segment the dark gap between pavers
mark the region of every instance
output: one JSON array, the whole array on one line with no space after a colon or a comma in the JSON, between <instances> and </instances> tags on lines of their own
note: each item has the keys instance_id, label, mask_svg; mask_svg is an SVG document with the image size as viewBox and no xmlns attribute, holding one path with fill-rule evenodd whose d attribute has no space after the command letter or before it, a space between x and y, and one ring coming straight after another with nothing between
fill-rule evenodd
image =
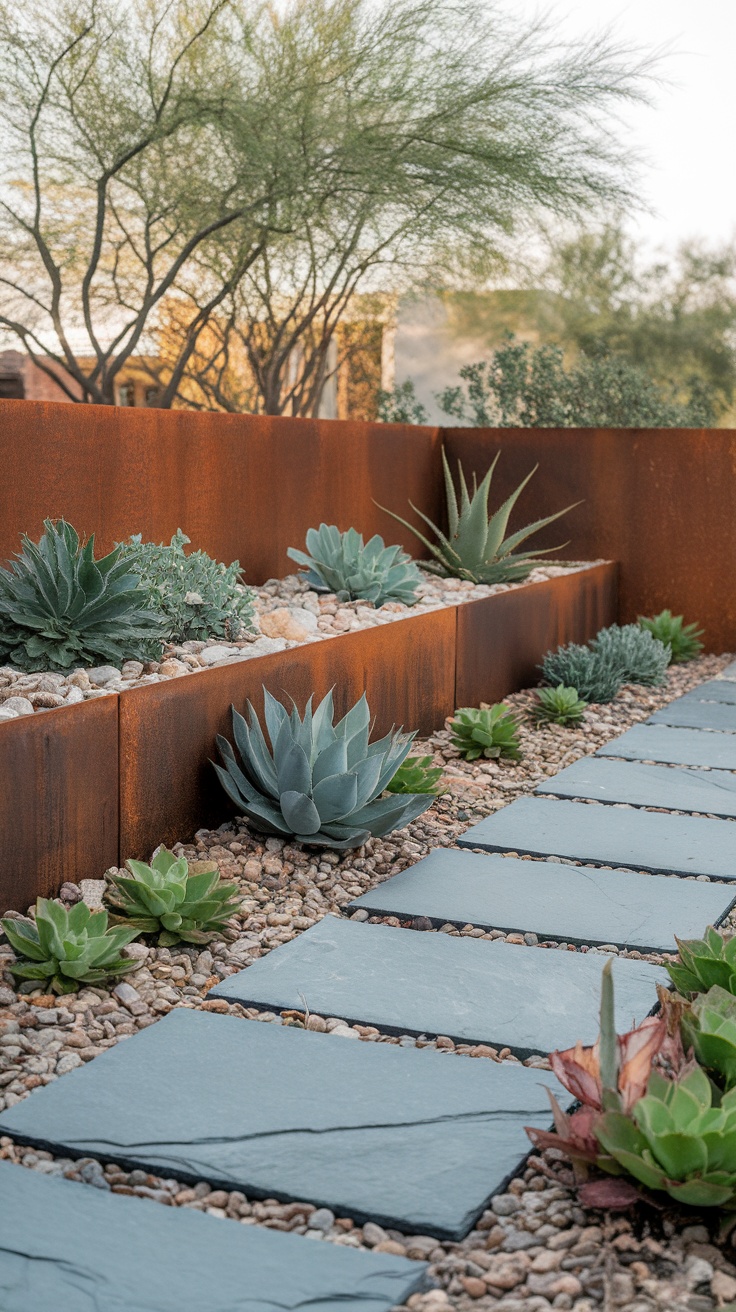
<instances>
[{"instance_id":1,"label":"dark gap between pavers","mask_svg":"<svg viewBox=\"0 0 736 1312\"><path fill-rule=\"evenodd\" d=\"M213 1188L237 1189L252 1197L307 1201L361 1221L370 1220L409 1233L459 1240L468 1232L489 1201L520 1168L531 1148L523 1125L550 1127L549 1088L568 1106L569 1097L549 1072L420 1049L367 1042L179 1008L164 1019L43 1088L0 1115L0 1133L59 1152L108 1160L188 1181L206 1180ZM34 1235L43 1229L34 1213L27 1218Z\"/></svg>"},{"instance_id":2,"label":"dark gap between pavers","mask_svg":"<svg viewBox=\"0 0 736 1312\"><path fill-rule=\"evenodd\" d=\"M425 917L438 926L448 922L512 931L533 932L541 937L581 944L607 943L648 952L676 952L675 933L681 938L699 937L709 924L718 925L733 907L736 897L731 887L626 871L608 871L441 848L350 903L350 909L364 908L374 914Z\"/></svg>"},{"instance_id":3,"label":"dark gap between pavers","mask_svg":"<svg viewBox=\"0 0 736 1312\"><path fill-rule=\"evenodd\" d=\"M606 960L601 955L566 952L361 923L328 915L312 928L216 986L211 995L275 1011L306 1007L317 1014L375 1026L388 1033L444 1035L462 1043L482 1043L508 1049L522 1058L572 1046L578 1040L591 1044L597 1038L601 973ZM646 962L615 958L617 1019L624 1030L630 1028L633 1015L640 1022L657 1003L656 984L670 982L665 971Z\"/></svg>"},{"instance_id":4,"label":"dark gap between pavers","mask_svg":"<svg viewBox=\"0 0 736 1312\"><path fill-rule=\"evenodd\" d=\"M545 779L534 790L536 795L550 795L573 799L590 799L609 804L622 803L638 807L649 807L719 816L723 818L736 818L736 774L725 771L701 771L625 761L587 757L582 758L553 776Z\"/></svg>"},{"instance_id":5,"label":"dark gap between pavers","mask_svg":"<svg viewBox=\"0 0 736 1312\"><path fill-rule=\"evenodd\" d=\"M736 734L736 706L724 703L693 700L683 697L658 710L648 717L646 724L664 724L676 727Z\"/></svg>"},{"instance_id":6,"label":"dark gap between pavers","mask_svg":"<svg viewBox=\"0 0 736 1312\"><path fill-rule=\"evenodd\" d=\"M620 809L578 801L555 800L538 797L522 797L471 827L456 840L461 847L565 858L658 873L713 877L726 880L736 879L736 826L732 821L658 813L635 809Z\"/></svg>"},{"instance_id":7,"label":"dark gap between pavers","mask_svg":"<svg viewBox=\"0 0 736 1312\"><path fill-rule=\"evenodd\" d=\"M391 1255L368 1253L205 1215L199 1212L105 1192L88 1185L50 1177L15 1164L0 1162L0 1307L3 1312L81 1312L93 1309L109 1312L235 1312L235 1308L258 1312L309 1307L310 1312L330 1312L343 1303L358 1312L386 1312L426 1285L426 1265Z\"/></svg>"},{"instance_id":8,"label":"dark gap between pavers","mask_svg":"<svg viewBox=\"0 0 736 1312\"><path fill-rule=\"evenodd\" d=\"M679 698L678 702L706 701L732 704L736 704L736 679L721 679L710 680L690 690Z\"/></svg>"},{"instance_id":9,"label":"dark gap between pavers","mask_svg":"<svg viewBox=\"0 0 736 1312\"><path fill-rule=\"evenodd\" d=\"M688 767L707 767L732 771L736 769L736 735L728 733L704 732L697 729L668 727L646 723L637 725L598 749L595 757L609 756L632 760L657 762Z\"/></svg>"}]
</instances>

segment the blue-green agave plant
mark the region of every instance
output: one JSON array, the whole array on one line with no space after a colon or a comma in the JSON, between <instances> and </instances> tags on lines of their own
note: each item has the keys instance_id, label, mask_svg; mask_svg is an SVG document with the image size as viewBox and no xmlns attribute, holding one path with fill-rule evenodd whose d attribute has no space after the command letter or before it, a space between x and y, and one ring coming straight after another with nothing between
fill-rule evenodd
<instances>
[{"instance_id":1,"label":"blue-green agave plant","mask_svg":"<svg viewBox=\"0 0 736 1312\"><path fill-rule=\"evenodd\" d=\"M270 751L255 711L248 701L248 721L233 708L233 733L238 755L225 737L218 735L217 744L224 766L214 765L224 790L258 831L314 845L341 850L361 846L370 836L379 837L405 825L432 805L432 795L381 795L410 751L414 735L394 731L370 744L370 714L365 694L336 725L331 691L313 711L311 697L302 719L295 705L290 712L264 688L265 721L272 747Z\"/></svg>"}]
</instances>

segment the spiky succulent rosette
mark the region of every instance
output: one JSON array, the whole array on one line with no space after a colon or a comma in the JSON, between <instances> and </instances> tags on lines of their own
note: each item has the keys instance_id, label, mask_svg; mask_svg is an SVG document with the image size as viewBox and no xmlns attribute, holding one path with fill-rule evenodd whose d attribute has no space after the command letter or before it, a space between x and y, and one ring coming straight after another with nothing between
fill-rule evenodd
<instances>
[{"instance_id":1,"label":"spiky succulent rosette","mask_svg":"<svg viewBox=\"0 0 736 1312\"><path fill-rule=\"evenodd\" d=\"M310 527L306 536L307 554L291 547L286 553L304 569L303 576L315 590L334 592L339 601L364 599L379 607L390 600L413 606L418 600L416 590L423 576L408 554L398 545L386 546L382 537L376 533L366 544L362 535L353 528L341 533L337 526L322 523L318 530Z\"/></svg>"},{"instance_id":2,"label":"spiky succulent rosette","mask_svg":"<svg viewBox=\"0 0 736 1312\"><path fill-rule=\"evenodd\" d=\"M430 794L380 796L410 751L414 735L395 731L370 744L370 714L365 694L336 725L331 691L313 711L311 696L302 719L295 704L290 712L264 688L265 721L271 744L270 750L253 706L248 702L248 720L232 708L233 732L237 754L228 740L218 734L217 744L224 766L214 764L221 784L234 803L259 832L340 850L361 846L370 837L380 837L409 823L433 803Z\"/></svg>"},{"instance_id":3,"label":"spiky succulent rosette","mask_svg":"<svg viewBox=\"0 0 736 1312\"><path fill-rule=\"evenodd\" d=\"M237 885L221 880L216 862L190 862L163 847L155 853L150 865L130 859L126 863L130 875L111 875L106 898L117 920L134 928L137 933L156 933L161 947L181 942L205 944L224 932L228 920L238 909Z\"/></svg>"}]
</instances>

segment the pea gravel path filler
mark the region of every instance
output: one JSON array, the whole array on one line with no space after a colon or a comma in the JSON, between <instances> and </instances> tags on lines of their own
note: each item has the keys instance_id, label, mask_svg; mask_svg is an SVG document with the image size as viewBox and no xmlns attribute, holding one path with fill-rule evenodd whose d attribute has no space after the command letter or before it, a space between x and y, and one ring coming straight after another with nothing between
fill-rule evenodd
<instances>
[{"instance_id":1,"label":"pea gravel path filler","mask_svg":"<svg viewBox=\"0 0 736 1312\"><path fill-rule=\"evenodd\" d=\"M237 880L245 900L233 922L231 939L204 949L130 945L137 967L114 992L101 986L61 1000L43 996L39 989L17 993L1 962L12 953L0 944L0 1103L13 1106L30 1092L149 1025L175 1006L224 1011L277 1025L303 1026L360 1042L436 1048L449 1063L465 1057L514 1064L509 1054L486 1045L455 1044L448 1038L387 1037L368 1025L350 1027L331 1017L265 1013L205 998L208 986L294 937L330 911L340 914L351 900L438 848L452 847L468 824L533 791L539 782L617 738L676 696L721 673L732 657L708 657L670 670L664 688L625 687L610 705L588 707L581 725L571 728L522 724L522 762L463 762L443 730L415 746L445 766L446 795L406 830L369 843L358 852L312 854L277 840L262 841L238 822L198 833L194 841L176 848L191 858L215 858L224 877ZM567 1167L553 1153L530 1157L521 1175L494 1201L459 1245L354 1221L305 1200L287 1204L214 1188L207 1181L191 1188L175 1176L160 1176L89 1158L75 1161L1 1137L0 1159L22 1163L31 1171L93 1183L100 1190L151 1198L172 1207L203 1211L236 1224L289 1231L334 1245L370 1249L427 1260L435 1289L408 1297L410 1311L546 1312L552 1308L581 1312L709 1312L736 1298L736 1250L717 1241L715 1221L672 1208L659 1211L643 1208L622 1216L585 1211L578 1205ZM451 936L502 938L547 950L574 951L566 941L467 925L460 929L448 922L440 930ZM104 881L62 887L64 901L100 897ZM714 742L719 735L647 727L645 734L680 735ZM533 704L533 693L519 693L505 699L522 713ZM582 943L581 953L607 950ZM544 1066L544 1059L532 1057L523 1064ZM388 917L389 923L411 925L414 921ZM617 955L638 958L637 950L624 950ZM443 1154L443 1138L438 1132L436 1152ZM697 759L695 765L726 764ZM368 918L364 908L352 917Z\"/></svg>"}]
</instances>

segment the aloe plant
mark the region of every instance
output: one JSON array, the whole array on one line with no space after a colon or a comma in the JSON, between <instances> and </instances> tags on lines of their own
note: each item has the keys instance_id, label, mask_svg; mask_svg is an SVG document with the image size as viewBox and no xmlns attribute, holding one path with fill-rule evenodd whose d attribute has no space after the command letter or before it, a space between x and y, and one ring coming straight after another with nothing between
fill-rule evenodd
<instances>
[{"instance_id":1,"label":"aloe plant","mask_svg":"<svg viewBox=\"0 0 736 1312\"><path fill-rule=\"evenodd\" d=\"M307 554L291 547L287 550L289 557L304 567L306 580L314 589L336 593L338 600L365 599L378 607L389 601L396 601L411 606L418 600L416 590L422 579L419 569L399 545L386 546L382 537L376 534L365 544L362 536L353 527L342 533L337 527L322 523L319 529L309 528L306 537Z\"/></svg>"},{"instance_id":2,"label":"aloe plant","mask_svg":"<svg viewBox=\"0 0 736 1312\"><path fill-rule=\"evenodd\" d=\"M419 757L408 756L385 787L387 791L397 794L427 794L438 795L441 790L437 785L443 774L442 767L434 767L431 755L426 755Z\"/></svg>"},{"instance_id":3,"label":"aloe plant","mask_svg":"<svg viewBox=\"0 0 736 1312\"><path fill-rule=\"evenodd\" d=\"M532 708L532 716L539 723L553 723L564 726L580 723L588 702L579 697L577 689L560 683L554 688L539 688L536 693L536 701Z\"/></svg>"},{"instance_id":4,"label":"aloe plant","mask_svg":"<svg viewBox=\"0 0 736 1312\"><path fill-rule=\"evenodd\" d=\"M520 760L522 755L519 740L519 717L502 702L486 708L460 708L450 723L452 733L451 742L469 762L479 758Z\"/></svg>"},{"instance_id":5,"label":"aloe plant","mask_svg":"<svg viewBox=\"0 0 736 1312\"><path fill-rule=\"evenodd\" d=\"M392 510L385 511L414 534L434 558L421 567L444 577L455 577L483 584L522 582L535 567L543 563L533 551L518 552L517 548L530 537L573 509L573 505L541 519L506 537L510 515L518 498L536 471L537 465L494 514L489 514L488 504L493 476L500 452L496 456L479 486L474 474L471 494L460 460L458 466L460 497L456 493L447 457L443 448L442 456L447 504L448 534L444 533L430 518L410 502L412 509L432 531L435 541L430 540L417 528ZM563 548L547 548L547 553Z\"/></svg>"},{"instance_id":6,"label":"aloe plant","mask_svg":"<svg viewBox=\"0 0 736 1312\"><path fill-rule=\"evenodd\" d=\"M365 694L336 725L331 692L313 709L311 696L302 719L295 706L289 711L264 688L265 721L271 744L270 751L253 706L248 702L248 721L233 708L233 732L238 756L227 739L218 735L217 744L224 766L215 765L221 785L258 832L292 838L305 844L342 850L361 846L371 836L382 836L407 824L432 805L432 797L425 794L381 798L381 794L407 756L415 734L392 732L370 744L370 714Z\"/></svg>"},{"instance_id":7,"label":"aloe plant","mask_svg":"<svg viewBox=\"0 0 736 1312\"><path fill-rule=\"evenodd\" d=\"M138 933L157 934L161 947L181 942L204 944L223 931L227 921L238 909L237 885L221 881L215 862L189 862L162 847L155 854L150 865L131 859L125 862L130 876L116 875L111 877L106 899L117 920L130 926Z\"/></svg>"},{"instance_id":8,"label":"aloe plant","mask_svg":"<svg viewBox=\"0 0 736 1312\"><path fill-rule=\"evenodd\" d=\"M8 569L0 567L0 662L7 659L24 670L68 670L71 666L110 662L118 666L127 658L146 660L160 656L166 631L163 618L148 607L148 597L135 570L135 552L122 553L119 547L101 559L94 559L94 536L83 547L74 528L63 520L44 522L44 534L37 545L24 535L22 549Z\"/></svg>"},{"instance_id":9,"label":"aloe plant","mask_svg":"<svg viewBox=\"0 0 736 1312\"><path fill-rule=\"evenodd\" d=\"M138 932L135 928L125 927L108 928L107 911L93 911L83 902L79 902L70 911L54 900L37 898L35 918L4 918L0 923L11 946L19 959L8 967L15 978L22 980L35 980L49 985L53 993L64 994L76 991L81 984L96 984L123 974L136 964L132 959L121 956L121 949L134 939Z\"/></svg>"},{"instance_id":10,"label":"aloe plant","mask_svg":"<svg viewBox=\"0 0 736 1312\"><path fill-rule=\"evenodd\" d=\"M736 995L736 937L727 939L711 926L707 929L703 940L677 940L680 963L667 963L666 967L674 984L682 995L704 993L716 985Z\"/></svg>"},{"instance_id":11,"label":"aloe plant","mask_svg":"<svg viewBox=\"0 0 736 1312\"><path fill-rule=\"evenodd\" d=\"M638 622L641 628L650 632L653 636L671 649L671 663L682 663L695 659L703 649L703 643L699 640L703 635L703 630L699 629L696 623L685 624L683 615L674 616L668 608L653 617L639 617Z\"/></svg>"}]
</instances>

